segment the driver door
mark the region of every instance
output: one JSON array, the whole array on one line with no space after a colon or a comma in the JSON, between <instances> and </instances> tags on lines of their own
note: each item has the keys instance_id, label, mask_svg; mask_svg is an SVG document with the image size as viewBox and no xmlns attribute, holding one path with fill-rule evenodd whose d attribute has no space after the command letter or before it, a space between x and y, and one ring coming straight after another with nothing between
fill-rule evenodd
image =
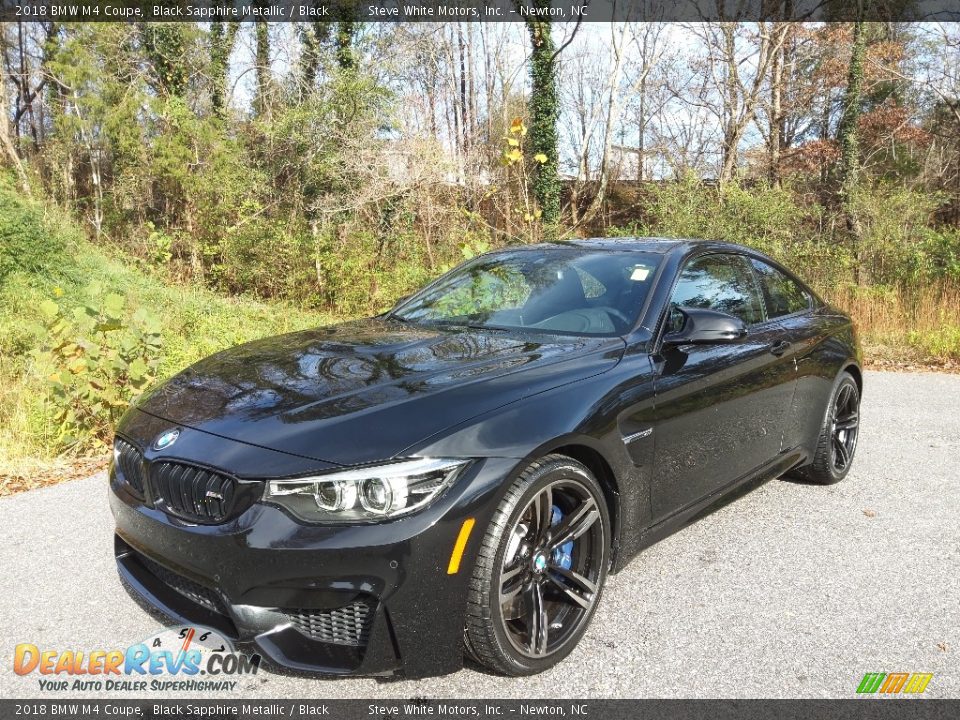
<instances>
[{"instance_id":1,"label":"driver door","mask_svg":"<svg viewBox=\"0 0 960 720\"><path fill-rule=\"evenodd\" d=\"M784 330L775 322L767 322L758 284L748 259L743 255L718 253L694 258L683 268L672 296L669 323L683 322L675 307L690 306L722 311L740 318L748 325L748 336L739 342L667 347L655 359L657 373L655 384L655 458L651 500L654 519L661 520L744 477L779 454L786 414L789 410L796 378L793 360L777 353Z\"/></svg>"}]
</instances>

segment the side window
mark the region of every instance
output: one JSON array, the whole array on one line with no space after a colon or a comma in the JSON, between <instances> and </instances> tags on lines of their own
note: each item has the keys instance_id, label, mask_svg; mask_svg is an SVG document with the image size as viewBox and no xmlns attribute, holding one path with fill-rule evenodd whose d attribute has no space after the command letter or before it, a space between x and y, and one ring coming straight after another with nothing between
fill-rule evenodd
<instances>
[{"instance_id":1,"label":"side window","mask_svg":"<svg viewBox=\"0 0 960 720\"><path fill-rule=\"evenodd\" d=\"M669 320L671 329L675 329L679 313L672 312L674 307L684 306L709 309L727 313L740 318L749 325L764 321L760 295L753 274L746 258L739 255L716 254L703 256L692 261L682 271L671 300L671 316Z\"/></svg>"},{"instance_id":2,"label":"side window","mask_svg":"<svg viewBox=\"0 0 960 720\"><path fill-rule=\"evenodd\" d=\"M808 294L791 278L779 270L764 262L756 259L750 259L759 276L765 297L768 318L772 319L804 310L809 308L811 300Z\"/></svg>"}]
</instances>

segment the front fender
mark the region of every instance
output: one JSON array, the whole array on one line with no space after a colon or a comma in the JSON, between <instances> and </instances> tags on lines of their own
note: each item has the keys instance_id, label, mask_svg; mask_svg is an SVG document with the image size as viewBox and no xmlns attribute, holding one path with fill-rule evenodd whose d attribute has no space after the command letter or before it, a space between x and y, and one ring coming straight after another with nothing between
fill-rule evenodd
<instances>
[{"instance_id":1,"label":"front fender","mask_svg":"<svg viewBox=\"0 0 960 720\"><path fill-rule=\"evenodd\" d=\"M499 493L505 493L511 480L534 459L559 451L581 460L601 458L609 477L598 479L612 482L615 506L610 512L618 519L614 529L614 543L618 550L618 567L639 550L640 529L650 520L650 496L654 443L652 435L625 445L622 423L652 410L654 401L653 365L645 354L621 363L607 372L534 395L474 418L404 450L402 454L441 457L491 457L516 459L515 470L506 477Z\"/></svg>"}]
</instances>

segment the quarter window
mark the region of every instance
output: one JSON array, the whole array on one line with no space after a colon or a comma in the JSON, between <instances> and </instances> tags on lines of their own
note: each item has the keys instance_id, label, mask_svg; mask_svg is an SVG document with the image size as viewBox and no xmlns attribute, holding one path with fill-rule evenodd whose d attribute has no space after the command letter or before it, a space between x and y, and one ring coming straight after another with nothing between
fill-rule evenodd
<instances>
[{"instance_id":1,"label":"quarter window","mask_svg":"<svg viewBox=\"0 0 960 720\"><path fill-rule=\"evenodd\" d=\"M751 261L759 276L764 295L768 318L776 318L805 310L810 307L810 295L802 289L799 284L783 272L760 260L752 258Z\"/></svg>"},{"instance_id":2,"label":"quarter window","mask_svg":"<svg viewBox=\"0 0 960 720\"><path fill-rule=\"evenodd\" d=\"M700 257L690 262L681 273L671 301L671 329L683 319L675 311L675 307L686 306L720 311L739 318L749 325L764 321L763 312L759 290L747 260L743 256L716 254Z\"/></svg>"}]
</instances>

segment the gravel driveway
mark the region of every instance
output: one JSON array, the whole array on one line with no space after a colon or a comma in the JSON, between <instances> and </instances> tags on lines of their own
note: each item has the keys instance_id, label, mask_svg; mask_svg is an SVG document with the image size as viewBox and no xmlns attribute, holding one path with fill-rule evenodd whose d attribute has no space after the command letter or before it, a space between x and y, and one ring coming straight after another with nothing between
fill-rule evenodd
<instances>
[{"instance_id":1,"label":"gravel driveway","mask_svg":"<svg viewBox=\"0 0 960 720\"><path fill-rule=\"evenodd\" d=\"M864 672L933 672L926 696L960 698L960 375L868 373L862 411L862 432L854 471L843 483L828 488L773 480L738 498L641 554L625 571L611 578L592 627L575 653L555 670L528 679L505 679L469 669L445 677L419 681L323 680L262 670L257 676L241 680L237 691L248 697L538 698L603 697L851 697ZM0 598L0 697L38 697L37 674L20 678L12 672L13 646L24 641L57 650L125 647L157 632L161 623L138 607L121 589L112 558L112 522L107 507L103 475L0 499L0 564L4 586Z\"/></svg>"}]
</instances>

